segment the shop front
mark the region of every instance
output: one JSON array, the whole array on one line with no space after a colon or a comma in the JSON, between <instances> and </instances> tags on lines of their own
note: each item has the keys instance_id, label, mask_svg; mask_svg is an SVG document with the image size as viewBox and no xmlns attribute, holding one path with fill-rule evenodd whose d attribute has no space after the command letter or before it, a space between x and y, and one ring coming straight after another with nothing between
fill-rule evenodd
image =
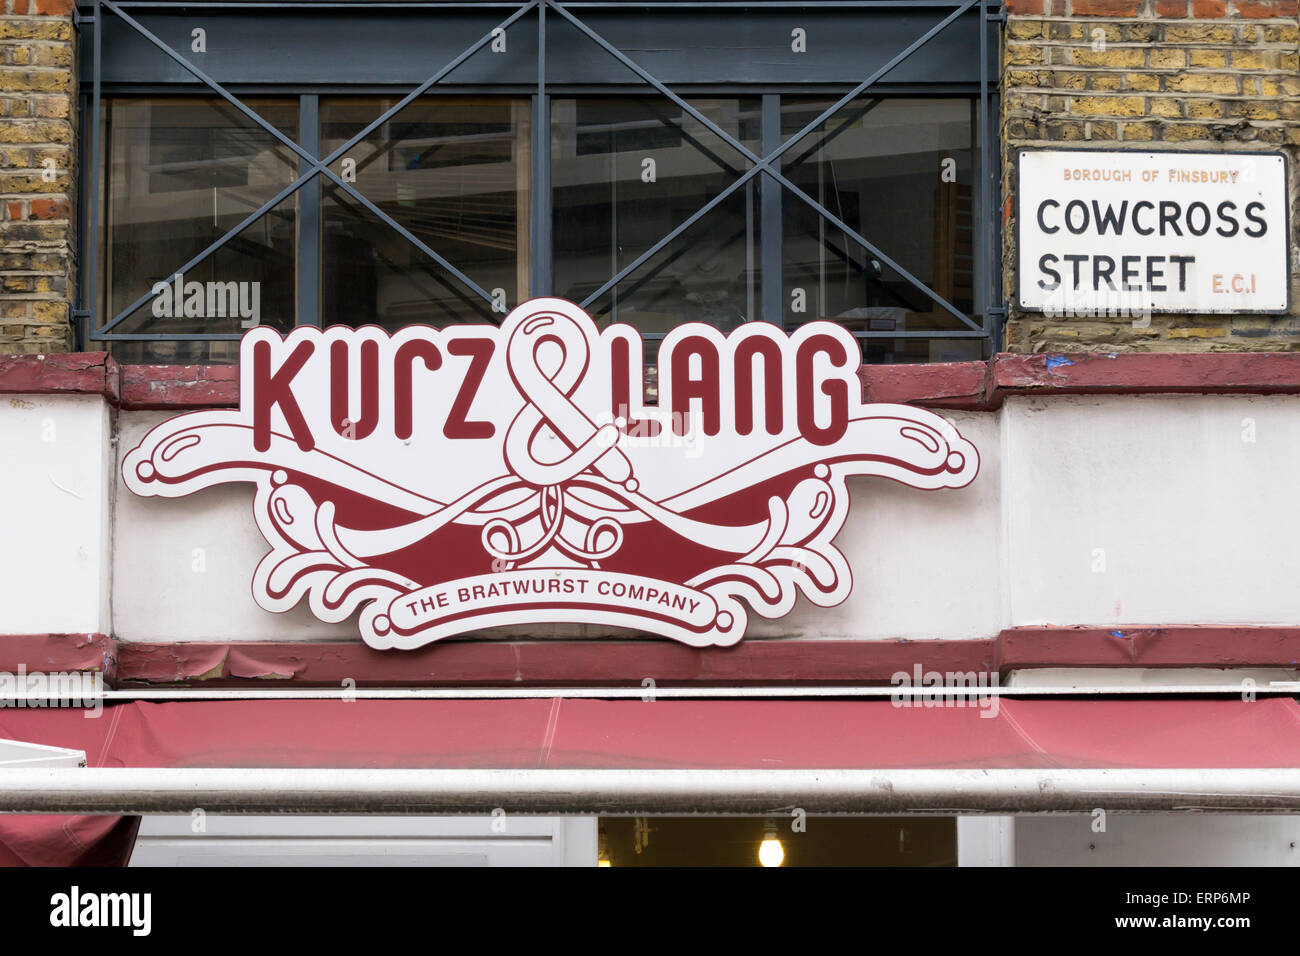
<instances>
[{"instance_id":1,"label":"shop front","mask_svg":"<svg viewBox=\"0 0 1300 956\"><path fill-rule=\"evenodd\" d=\"M9 864L830 865L1294 864L1300 785L1300 598L1296 597L1300 396L1296 189L1300 110L1295 3L1173 4L807 3L240 4L38 3L0 18L32 57L26 89L3 91L14 149L4 243L0 432L9 527L0 557L0 859Z\"/></svg>"}]
</instances>

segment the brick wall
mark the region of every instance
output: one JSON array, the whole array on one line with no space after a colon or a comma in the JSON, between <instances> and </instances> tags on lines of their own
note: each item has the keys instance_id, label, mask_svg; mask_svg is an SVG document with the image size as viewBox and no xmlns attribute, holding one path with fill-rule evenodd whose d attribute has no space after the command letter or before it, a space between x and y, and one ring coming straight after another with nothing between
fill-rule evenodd
<instances>
[{"instance_id":1,"label":"brick wall","mask_svg":"<svg viewBox=\"0 0 1300 956\"><path fill-rule=\"evenodd\" d=\"M75 133L73 0L4 0L0 20L0 354L67 351L71 346L70 298L75 272L73 260Z\"/></svg>"},{"instance_id":2,"label":"brick wall","mask_svg":"<svg viewBox=\"0 0 1300 956\"><path fill-rule=\"evenodd\" d=\"M1008 0L1002 65L1004 172L1004 269L1007 299L1013 303L1004 343L1009 351L1300 351L1300 244L1294 231L1300 219L1297 171L1300 166L1300 24L1296 0ZM1012 293L1015 276L1015 148L1058 146L1105 149L1285 150L1290 156L1293 235L1291 239L1292 316L1222 316L1154 315L1148 328L1135 327L1130 317L1049 317L1015 311Z\"/></svg>"}]
</instances>

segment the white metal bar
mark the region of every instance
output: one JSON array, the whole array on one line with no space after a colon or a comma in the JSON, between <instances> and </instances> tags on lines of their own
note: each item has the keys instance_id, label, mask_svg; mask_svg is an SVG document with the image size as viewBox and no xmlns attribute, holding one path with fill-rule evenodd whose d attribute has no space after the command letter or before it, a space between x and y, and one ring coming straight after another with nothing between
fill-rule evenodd
<instances>
[{"instance_id":1,"label":"white metal bar","mask_svg":"<svg viewBox=\"0 0 1300 956\"><path fill-rule=\"evenodd\" d=\"M100 814L187 813L199 807L208 813L482 814L497 809L520 815L787 815L797 808L809 814L928 814L1089 812L1100 806L1110 812L1225 811L1300 812L1300 769L870 769L782 770L550 769L496 770L442 769L293 769L95 768L88 769L0 770L0 812Z\"/></svg>"},{"instance_id":2,"label":"white metal bar","mask_svg":"<svg viewBox=\"0 0 1300 956\"><path fill-rule=\"evenodd\" d=\"M972 707L995 698L1153 696L1208 696L1254 698L1298 695L1294 682L1255 685L1231 684L997 686L979 687L973 686L807 685L574 687L436 687L378 688L309 687L264 689L190 687L105 689L102 693L72 698L63 693L30 693L0 692L0 708L56 706L68 701L193 700L410 700L414 699L467 700L500 699L711 699L896 698L912 700L912 706L958 706L958 700Z\"/></svg>"}]
</instances>

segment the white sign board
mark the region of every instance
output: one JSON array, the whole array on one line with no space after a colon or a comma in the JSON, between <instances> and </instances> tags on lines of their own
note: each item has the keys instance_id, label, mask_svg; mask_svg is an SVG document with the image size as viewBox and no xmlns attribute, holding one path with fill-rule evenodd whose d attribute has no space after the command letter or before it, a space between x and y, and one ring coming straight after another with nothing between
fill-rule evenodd
<instances>
[{"instance_id":1,"label":"white sign board","mask_svg":"<svg viewBox=\"0 0 1300 956\"><path fill-rule=\"evenodd\" d=\"M1061 315L1139 315L1154 312L1232 313L1287 311L1288 301L1288 204L1286 159L1279 153L1223 153L1024 150L1018 156L1018 303L1022 309Z\"/></svg>"}]
</instances>

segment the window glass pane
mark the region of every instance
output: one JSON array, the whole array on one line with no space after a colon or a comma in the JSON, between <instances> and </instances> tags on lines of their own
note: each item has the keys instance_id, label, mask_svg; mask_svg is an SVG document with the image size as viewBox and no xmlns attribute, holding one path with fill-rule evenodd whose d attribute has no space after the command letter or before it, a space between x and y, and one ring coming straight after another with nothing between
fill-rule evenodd
<instances>
[{"instance_id":1,"label":"window glass pane","mask_svg":"<svg viewBox=\"0 0 1300 956\"><path fill-rule=\"evenodd\" d=\"M323 324L378 325L393 330L412 324L444 325L455 322L497 320L527 295L529 284L530 102L523 98L427 97L415 101L346 152L330 168L353 184L362 195L499 302L499 310L364 205L324 179L321 307ZM331 154L396 103L397 98L323 98L320 106L323 155Z\"/></svg>"},{"instance_id":2,"label":"window glass pane","mask_svg":"<svg viewBox=\"0 0 1300 956\"><path fill-rule=\"evenodd\" d=\"M736 149L666 98L558 98L552 101L553 270L555 293L580 303L594 296L587 310L599 321L624 321L649 334L659 334L684 321L702 321L727 330L758 315L760 249L757 178L749 181L611 288L601 291L615 275L635 262L751 167ZM694 99L691 105L756 154L759 147L759 98Z\"/></svg>"},{"instance_id":3,"label":"window glass pane","mask_svg":"<svg viewBox=\"0 0 1300 956\"><path fill-rule=\"evenodd\" d=\"M103 101L104 158L101 314L111 320L143 297L148 299L110 332L117 334L238 333L258 322L286 330L295 322L296 195L286 198L177 281L177 271L295 179L298 161L294 153L223 100L192 98L118 98ZM237 342L114 342L111 350L123 362L228 362L237 359ZM248 98L246 104L291 139L297 138L297 103L293 100ZM161 281L167 287L151 296Z\"/></svg>"},{"instance_id":4,"label":"window glass pane","mask_svg":"<svg viewBox=\"0 0 1300 956\"><path fill-rule=\"evenodd\" d=\"M967 316L974 310L972 102L968 100L860 98L808 132L782 156L783 173L800 189ZM789 190L783 196L783 300L787 327L815 319L831 319L856 332L959 330L969 328ZM866 362L899 362L980 358L980 340L874 338L863 340ZM781 115L782 139L789 140L834 103L834 98L783 97Z\"/></svg>"}]
</instances>

